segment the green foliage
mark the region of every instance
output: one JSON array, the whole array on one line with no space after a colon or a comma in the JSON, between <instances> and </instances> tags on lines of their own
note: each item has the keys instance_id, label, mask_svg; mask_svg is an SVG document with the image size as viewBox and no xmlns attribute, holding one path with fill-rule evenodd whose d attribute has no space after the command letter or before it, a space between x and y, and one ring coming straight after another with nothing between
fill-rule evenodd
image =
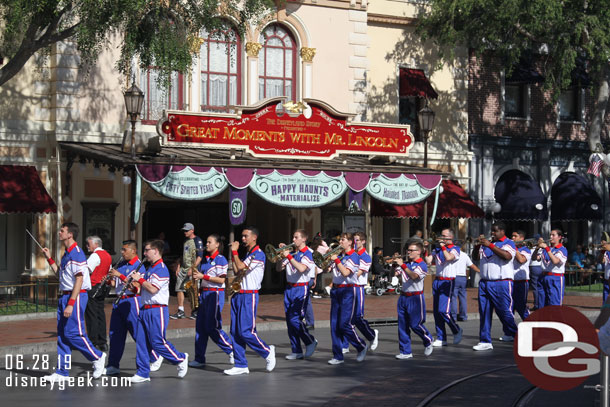
<instances>
[{"instance_id":1,"label":"green foliage","mask_svg":"<svg viewBox=\"0 0 610 407\"><path fill-rule=\"evenodd\" d=\"M91 63L108 43L108 35L118 33L123 35L124 40L121 46L121 56L117 66L122 73L129 74L134 58L138 59L142 67L153 65L158 67L161 80L168 81L172 71L186 72L190 68L194 52L189 45L189 39L195 38L203 27L209 33L220 27L227 16L234 22L238 31L243 34L247 24L257 24L257 19L276 7L272 0L59 0L0 0L0 58L4 60L0 70L0 86L17 73L32 55L56 42L68 39L76 42L84 63Z\"/></svg>"},{"instance_id":2,"label":"green foliage","mask_svg":"<svg viewBox=\"0 0 610 407\"><path fill-rule=\"evenodd\" d=\"M587 70L593 78L599 77L610 56L610 0L429 0L429 9L422 12L418 30L423 39L430 39L445 49L443 57L450 60L454 57L451 47L466 46L475 50L478 55L493 55L499 57L503 66L510 71L524 53L533 51L540 54L543 63L541 72L546 78L545 86L556 93L570 85L572 71L579 60L587 60Z\"/></svg>"}]
</instances>

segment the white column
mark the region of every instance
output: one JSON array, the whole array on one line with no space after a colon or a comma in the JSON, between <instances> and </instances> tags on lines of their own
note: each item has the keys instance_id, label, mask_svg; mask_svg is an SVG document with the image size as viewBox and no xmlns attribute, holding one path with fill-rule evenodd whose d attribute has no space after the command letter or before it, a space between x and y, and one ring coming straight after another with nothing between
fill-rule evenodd
<instances>
[{"instance_id":1,"label":"white column","mask_svg":"<svg viewBox=\"0 0 610 407\"><path fill-rule=\"evenodd\" d=\"M263 46L259 43L253 42L247 42L245 47L247 55L247 91L246 96L247 104L250 105L255 103L259 100L258 89L258 55Z\"/></svg>"},{"instance_id":2,"label":"white column","mask_svg":"<svg viewBox=\"0 0 610 407\"><path fill-rule=\"evenodd\" d=\"M302 76L303 74L302 83L302 98L312 98L313 80L313 59L316 52L316 48L310 48L304 47L300 49L300 53L302 60Z\"/></svg>"}]
</instances>

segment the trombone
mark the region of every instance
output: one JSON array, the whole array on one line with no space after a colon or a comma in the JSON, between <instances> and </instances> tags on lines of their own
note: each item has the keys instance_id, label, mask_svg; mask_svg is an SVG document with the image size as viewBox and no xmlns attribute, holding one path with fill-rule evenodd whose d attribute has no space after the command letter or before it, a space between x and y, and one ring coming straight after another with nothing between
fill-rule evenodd
<instances>
[{"instance_id":1,"label":"trombone","mask_svg":"<svg viewBox=\"0 0 610 407\"><path fill-rule=\"evenodd\" d=\"M294 243L280 247L275 247L271 244L267 244L265 247L265 253L267 258L270 262L275 263L283 257L283 252L287 250L292 251L296 249L296 244Z\"/></svg>"},{"instance_id":2,"label":"trombone","mask_svg":"<svg viewBox=\"0 0 610 407\"><path fill-rule=\"evenodd\" d=\"M326 270L330 265L332 261L331 258L333 255L337 255L344 250L339 244L334 243L329 246L329 251L323 255L316 251L313 254L313 260L316 266L322 270Z\"/></svg>"}]
</instances>

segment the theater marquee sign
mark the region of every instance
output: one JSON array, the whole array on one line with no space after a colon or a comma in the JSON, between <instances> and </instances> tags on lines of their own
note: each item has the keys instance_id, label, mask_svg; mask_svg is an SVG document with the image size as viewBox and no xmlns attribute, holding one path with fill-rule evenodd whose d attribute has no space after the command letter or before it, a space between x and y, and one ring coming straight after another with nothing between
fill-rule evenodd
<instances>
[{"instance_id":1,"label":"theater marquee sign","mask_svg":"<svg viewBox=\"0 0 610 407\"><path fill-rule=\"evenodd\" d=\"M360 154L406 156L413 143L409 125L396 125L369 123L351 123L352 115L338 112L325 103L310 99L296 103L279 98L265 100L256 106L238 106L236 114L192 113L181 111L166 111L166 116L157 123L158 132L164 138L164 145L194 148L225 148L242 149L257 157L289 157L297 159L331 159L339 154Z\"/></svg>"}]
</instances>

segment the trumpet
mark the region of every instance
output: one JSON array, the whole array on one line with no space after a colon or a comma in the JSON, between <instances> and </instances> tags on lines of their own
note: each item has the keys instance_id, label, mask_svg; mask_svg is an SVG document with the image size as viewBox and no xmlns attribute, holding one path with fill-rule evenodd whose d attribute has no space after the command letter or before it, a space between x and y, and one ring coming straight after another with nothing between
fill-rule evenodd
<instances>
[{"instance_id":1,"label":"trumpet","mask_svg":"<svg viewBox=\"0 0 610 407\"><path fill-rule=\"evenodd\" d=\"M265 247L265 253L268 261L275 263L283 257L283 252L287 250L293 251L296 247L296 244L292 243L282 247L275 248L272 244L267 244Z\"/></svg>"},{"instance_id":2,"label":"trumpet","mask_svg":"<svg viewBox=\"0 0 610 407\"><path fill-rule=\"evenodd\" d=\"M339 244L334 243L329 246L329 251L323 255L318 252L317 251L313 253L313 260L316 266L323 270L327 269L330 265L332 261L331 258L333 255L337 255L344 250Z\"/></svg>"}]
</instances>

